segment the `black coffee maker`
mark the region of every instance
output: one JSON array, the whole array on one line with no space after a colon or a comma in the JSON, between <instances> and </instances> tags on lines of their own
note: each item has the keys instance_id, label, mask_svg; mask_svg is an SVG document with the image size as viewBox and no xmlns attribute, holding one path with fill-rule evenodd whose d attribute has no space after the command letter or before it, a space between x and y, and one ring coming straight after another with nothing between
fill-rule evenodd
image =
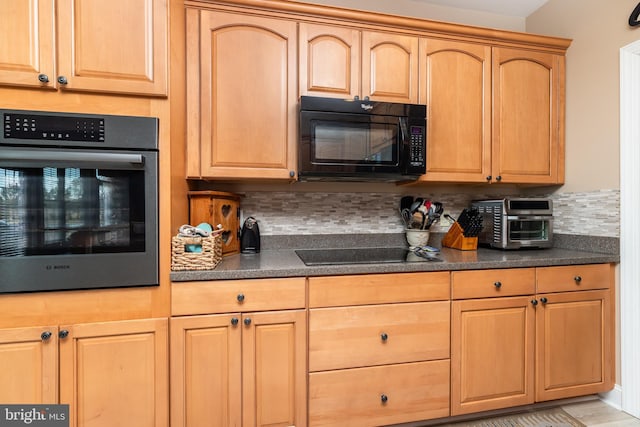
<instances>
[{"instance_id":1,"label":"black coffee maker","mask_svg":"<svg viewBox=\"0 0 640 427\"><path fill-rule=\"evenodd\" d=\"M248 217L244 222L241 232L240 242L241 248L241 253L260 253L260 234L259 227L257 221L254 217Z\"/></svg>"}]
</instances>

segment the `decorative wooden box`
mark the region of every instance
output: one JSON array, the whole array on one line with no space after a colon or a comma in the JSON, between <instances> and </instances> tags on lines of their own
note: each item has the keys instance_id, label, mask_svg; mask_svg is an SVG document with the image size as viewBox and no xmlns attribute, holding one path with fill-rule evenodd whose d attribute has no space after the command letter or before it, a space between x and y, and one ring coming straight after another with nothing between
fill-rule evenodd
<instances>
[{"instance_id":1,"label":"decorative wooden box","mask_svg":"<svg viewBox=\"0 0 640 427\"><path fill-rule=\"evenodd\" d=\"M222 247L222 252L223 256L240 253L240 203L241 195L227 192L211 191L188 191L189 205L189 223L195 226L203 222L209 223L214 228L220 223L224 231L221 235Z\"/></svg>"}]
</instances>

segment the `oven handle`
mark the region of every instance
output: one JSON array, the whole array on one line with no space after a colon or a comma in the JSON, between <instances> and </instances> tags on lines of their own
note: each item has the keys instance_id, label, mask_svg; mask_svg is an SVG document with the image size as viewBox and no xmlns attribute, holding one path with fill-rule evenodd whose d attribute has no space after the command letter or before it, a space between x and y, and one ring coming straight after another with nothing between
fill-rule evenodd
<instances>
[{"instance_id":1,"label":"oven handle","mask_svg":"<svg viewBox=\"0 0 640 427\"><path fill-rule=\"evenodd\" d=\"M0 160L21 161L48 162L66 162L89 163L121 164L144 165L144 156L140 154L127 153L67 151L34 150L13 149L9 150L3 150L0 154Z\"/></svg>"},{"instance_id":2,"label":"oven handle","mask_svg":"<svg viewBox=\"0 0 640 427\"><path fill-rule=\"evenodd\" d=\"M551 220L554 218L551 216L527 215L509 215L505 218L508 220L521 220L525 221L542 220Z\"/></svg>"}]
</instances>

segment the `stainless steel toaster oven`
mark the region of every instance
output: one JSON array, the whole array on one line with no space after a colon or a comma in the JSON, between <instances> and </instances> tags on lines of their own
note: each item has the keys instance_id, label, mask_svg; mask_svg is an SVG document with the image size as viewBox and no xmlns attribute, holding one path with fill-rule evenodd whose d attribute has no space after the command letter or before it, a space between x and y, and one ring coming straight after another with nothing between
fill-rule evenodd
<instances>
[{"instance_id":1,"label":"stainless steel toaster oven","mask_svg":"<svg viewBox=\"0 0 640 427\"><path fill-rule=\"evenodd\" d=\"M472 202L472 207L477 208L483 219L483 228L477 239L480 245L503 249L538 248L548 248L552 246L553 232L553 217L552 200L545 198L505 198L492 200L481 200Z\"/></svg>"}]
</instances>

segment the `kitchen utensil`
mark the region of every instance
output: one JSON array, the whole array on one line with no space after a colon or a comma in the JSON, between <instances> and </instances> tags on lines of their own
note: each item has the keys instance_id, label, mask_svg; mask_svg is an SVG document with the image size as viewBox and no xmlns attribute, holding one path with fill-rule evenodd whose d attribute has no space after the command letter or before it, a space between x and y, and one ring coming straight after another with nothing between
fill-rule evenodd
<instances>
[{"instance_id":1,"label":"kitchen utensil","mask_svg":"<svg viewBox=\"0 0 640 427\"><path fill-rule=\"evenodd\" d=\"M406 228L411 228L412 219L412 215L409 209L405 208L401 210L401 216Z\"/></svg>"},{"instance_id":2,"label":"kitchen utensil","mask_svg":"<svg viewBox=\"0 0 640 427\"><path fill-rule=\"evenodd\" d=\"M403 196L400 201L400 210L401 212L406 209L409 210L414 200L413 196Z\"/></svg>"}]
</instances>

